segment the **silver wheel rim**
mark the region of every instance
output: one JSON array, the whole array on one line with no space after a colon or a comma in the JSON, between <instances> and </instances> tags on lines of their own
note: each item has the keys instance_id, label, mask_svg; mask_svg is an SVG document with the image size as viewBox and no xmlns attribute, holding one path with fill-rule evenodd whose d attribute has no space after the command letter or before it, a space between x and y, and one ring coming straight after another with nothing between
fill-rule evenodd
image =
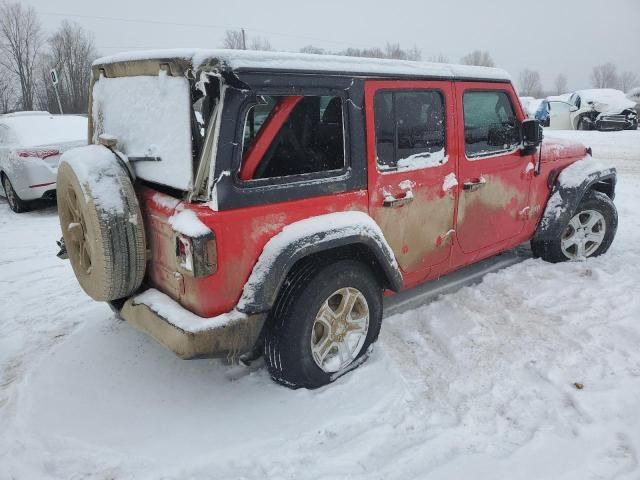
<instances>
[{"instance_id":1,"label":"silver wheel rim","mask_svg":"<svg viewBox=\"0 0 640 480\"><path fill-rule=\"evenodd\" d=\"M365 297L358 289L350 287L345 287L336 291L325 300L316 315L311 334L311 346L312 356L317 366L327 373L334 373L345 368L355 360L362 349L367 337L369 325L369 308Z\"/></svg>"},{"instance_id":2,"label":"silver wheel rim","mask_svg":"<svg viewBox=\"0 0 640 480\"><path fill-rule=\"evenodd\" d=\"M577 259L589 257L594 254L603 243L606 232L606 222L604 217L600 212L593 210L585 210L576 214L569 222L562 235L561 244L561 248L564 255L570 259Z\"/></svg>"}]
</instances>

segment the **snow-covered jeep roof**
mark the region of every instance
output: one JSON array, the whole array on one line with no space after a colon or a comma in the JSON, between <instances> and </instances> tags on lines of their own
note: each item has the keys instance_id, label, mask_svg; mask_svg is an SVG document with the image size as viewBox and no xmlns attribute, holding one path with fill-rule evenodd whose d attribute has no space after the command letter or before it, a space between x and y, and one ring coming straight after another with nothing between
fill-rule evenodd
<instances>
[{"instance_id":1,"label":"snow-covered jeep roof","mask_svg":"<svg viewBox=\"0 0 640 480\"><path fill-rule=\"evenodd\" d=\"M263 51L186 49L174 49L170 50L159 50L127 52L97 59L93 64L94 70L125 63L131 63L147 61L188 63L193 69L212 70L223 70L235 72L250 71L265 71L340 74L346 74L358 76L390 76L423 77L456 80L482 80L508 82L512 80L507 72L501 69L485 67L370 58Z\"/></svg>"}]
</instances>

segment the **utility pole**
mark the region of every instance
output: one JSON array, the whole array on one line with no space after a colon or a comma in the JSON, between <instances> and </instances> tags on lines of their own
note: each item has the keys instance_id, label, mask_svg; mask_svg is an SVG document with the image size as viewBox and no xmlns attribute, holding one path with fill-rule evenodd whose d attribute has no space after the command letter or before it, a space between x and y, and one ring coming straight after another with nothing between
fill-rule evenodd
<instances>
[{"instance_id":1,"label":"utility pole","mask_svg":"<svg viewBox=\"0 0 640 480\"><path fill-rule=\"evenodd\" d=\"M245 32L244 28L241 29L242 39L242 44L243 50L246 50L246 39Z\"/></svg>"},{"instance_id":2,"label":"utility pole","mask_svg":"<svg viewBox=\"0 0 640 480\"><path fill-rule=\"evenodd\" d=\"M51 69L50 72L50 76L56 95L58 105L60 114L62 115L63 113L60 97L58 89L58 82L59 84L57 72L55 69Z\"/></svg>"}]
</instances>

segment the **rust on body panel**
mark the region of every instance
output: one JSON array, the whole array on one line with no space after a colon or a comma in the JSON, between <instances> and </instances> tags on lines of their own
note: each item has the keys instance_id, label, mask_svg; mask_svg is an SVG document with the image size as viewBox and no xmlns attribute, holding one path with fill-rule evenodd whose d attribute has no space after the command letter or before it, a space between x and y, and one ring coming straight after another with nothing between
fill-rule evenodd
<instances>
[{"instance_id":1,"label":"rust on body panel","mask_svg":"<svg viewBox=\"0 0 640 480\"><path fill-rule=\"evenodd\" d=\"M424 191L417 191L413 202L405 206L394 208L383 208L379 210L377 219L403 271L417 271L439 262L433 257L441 250L448 247L447 242L443 242L443 238L452 228L455 198L449 194L443 195L433 193L435 189Z\"/></svg>"}]
</instances>

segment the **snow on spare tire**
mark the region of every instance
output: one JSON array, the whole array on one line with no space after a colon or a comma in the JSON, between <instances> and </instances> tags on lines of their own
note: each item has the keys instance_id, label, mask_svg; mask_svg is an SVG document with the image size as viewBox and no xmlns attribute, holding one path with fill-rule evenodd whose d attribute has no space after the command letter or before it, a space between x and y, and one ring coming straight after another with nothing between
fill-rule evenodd
<instances>
[{"instance_id":1,"label":"snow on spare tire","mask_svg":"<svg viewBox=\"0 0 640 480\"><path fill-rule=\"evenodd\" d=\"M97 301L112 301L128 296L138 289L144 276L146 259L146 248L143 222L140 209L132 182L125 167L108 148L96 144L67 151L62 157L58 171L57 182L58 213L63 236L73 270L78 281L88 295Z\"/></svg>"}]
</instances>

